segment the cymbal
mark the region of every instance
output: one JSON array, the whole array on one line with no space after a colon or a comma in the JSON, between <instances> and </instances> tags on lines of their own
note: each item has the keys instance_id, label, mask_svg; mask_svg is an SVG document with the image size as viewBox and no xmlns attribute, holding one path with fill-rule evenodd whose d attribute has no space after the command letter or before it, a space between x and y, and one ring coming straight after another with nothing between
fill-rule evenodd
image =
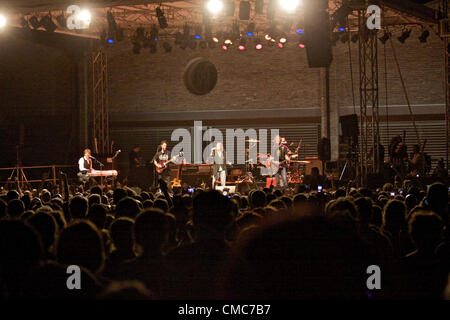
<instances>
[{"instance_id":1,"label":"cymbal","mask_svg":"<svg viewBox=\"0 0 450 320\"><path fill-rule=\"evenodd\" d=\"M290 162L299 163L307 164L312 163L310 161L298 160L290 160Z\"/></svg>"},{"instance_id":2,"label":"cymbal","mask_svg":"<svg viewBox=\"0 0 450 320\"><path fill-rule=\"evenodd\" d=\"M245 142L249 142L254 143L260 142L260 140L252 139L248 139L250 140L245 140Z\"/></svg>"}]
</instances>

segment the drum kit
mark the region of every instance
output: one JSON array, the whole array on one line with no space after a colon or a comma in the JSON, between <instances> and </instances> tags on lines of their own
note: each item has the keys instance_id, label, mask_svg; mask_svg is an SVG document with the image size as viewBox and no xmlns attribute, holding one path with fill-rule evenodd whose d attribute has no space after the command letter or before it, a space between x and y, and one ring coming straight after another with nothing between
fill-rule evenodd
<instances>
[{"instance_id":1,"label":"drum kit","mask_svg":"<svg viewBox=\"0 0 450 320\"><path fill-rule=\"evenodd\" d=\"M274 158L271 156L270 152L266 154L262 153L256 153L257 156L256 161L254 159L250 159L250 151L257 146L260 140L250 139L245 141L249 143L249 148L246 149L246 155L245 168L234 168L230 171L230 175L235 181L235 183L244 183L242 182L253 183L262 181L269 176L275 175L277 170L273 168L273 162ZM285 138L281 138L280 146L281 144L287 149L287 153L290 159L287 163L288 170L287 171L287 175L289 183L302 183L304 176L304 166L310 161L298 160L299 155L299 151L302 146L302 140L299 141L298 145L294 151L291 151ZM293 142L289 145L292 146Z\"/></svg>"}]
</instances>

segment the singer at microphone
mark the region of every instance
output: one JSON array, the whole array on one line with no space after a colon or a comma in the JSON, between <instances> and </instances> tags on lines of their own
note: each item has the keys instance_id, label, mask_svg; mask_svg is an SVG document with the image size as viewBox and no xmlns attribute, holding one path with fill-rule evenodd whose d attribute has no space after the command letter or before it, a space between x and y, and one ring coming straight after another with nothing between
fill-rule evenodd
<instances>
[{"instance_id":1,"label":"singer at microphone","mask_svg":"<svg viewBox=\"0 0 450 320\"><path fill-rule=\"evenodd\" d=\"M91 156L91 150L89 149L85 149L83 155L84 156L80 158L78 162L80 174L85 175L92 170L92 160L90 159L95 159L95 158Z\"/></svg>"}]
</instances>

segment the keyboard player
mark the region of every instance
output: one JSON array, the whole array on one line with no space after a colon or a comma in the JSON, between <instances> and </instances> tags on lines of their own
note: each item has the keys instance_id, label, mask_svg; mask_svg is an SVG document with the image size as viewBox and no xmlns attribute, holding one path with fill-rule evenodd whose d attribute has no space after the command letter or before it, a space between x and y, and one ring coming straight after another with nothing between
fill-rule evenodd
<instances>
[{"instance_id":1,"label":"keyboard player","mask_svg":"<svg viewBox=\"0 0 450 320\"><path fill-rule=\"evenodd\" d=\"M91 150L89 149L85 149L83 153L83 156L78 160L79 171L78 173L79 181L85 184L88 182L92 182L90 183L95 185L96 181L88 175L93 170L91 154Z\"/></svg>"}]
</instances>

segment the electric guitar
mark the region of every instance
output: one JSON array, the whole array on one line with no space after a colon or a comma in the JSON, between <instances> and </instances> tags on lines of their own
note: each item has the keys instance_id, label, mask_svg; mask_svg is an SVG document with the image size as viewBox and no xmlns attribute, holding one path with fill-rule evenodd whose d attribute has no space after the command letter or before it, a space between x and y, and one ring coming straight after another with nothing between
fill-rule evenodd
<instances>
[{"instance_id":1,"label":"electric guitar","mask_svg":"<svg viewBox=\"0 0 450 320\"><path fill-rule=\"evenodd\" d=\"M175 161L175 160L180 158L183 157L183 153L181 151L180 154L177 156L175 156L171 159L166 161L167 160L164 160L160 162L157 163L155 167L157 173L160 174L165 171L170 163Z\"/></svg>"}]
</instances>

